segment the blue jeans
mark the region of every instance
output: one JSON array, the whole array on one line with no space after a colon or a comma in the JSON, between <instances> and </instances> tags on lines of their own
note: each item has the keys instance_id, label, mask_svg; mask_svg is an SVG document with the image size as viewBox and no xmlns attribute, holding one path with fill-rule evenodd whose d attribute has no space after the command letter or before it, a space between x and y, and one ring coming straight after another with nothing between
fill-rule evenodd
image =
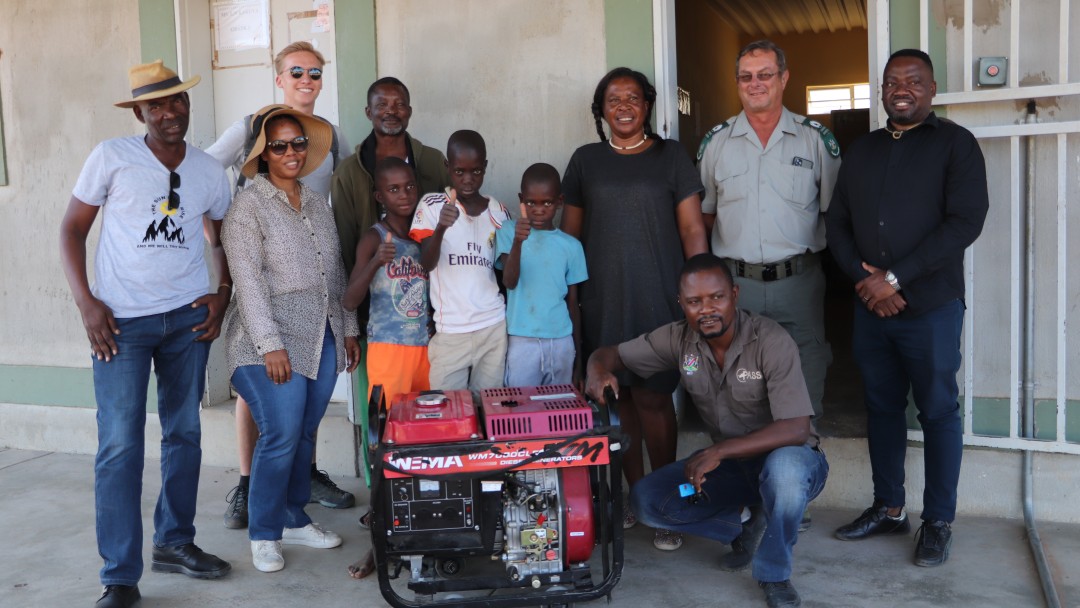
<instances>
[{"instance_id":1,"label":"blue jeans","mask_svg":"<svg viewBox=\"0 0 1080 608\"><path fill-rule=\"evenodd\" d=\"M327 323L317 377L313 380L302 376L294 370L289 381L279 385L270 380L263 365L240 366L233 372L232 383L247 402L260 433L254 452L249 493L249 539L254 540L281 540L283 528L301 528L312 522L303 509L310 499L311 465L315 434L329 403L337 377L335 339Z\"/></svg>"},{"instance_id":2,"label":"blue jeans","mask_svg":"<svg viewBox=\"0 0 1080 608\"><path fill-rule=\"evenodd\" d=\"M102 585L136 585L143 571L141 501L148 383L152 361L157 381L158 412L161 428L161 488L154 513L155 546L176 546L194 541L194 519L201 461L199 405L205 386L205 371L210 342L196 342L192 327L206 320L206 307L192 308L188 305L165 313L116 320L121 334L114 336L118 352L109 362L93 359L94 384L97 407L98 448L95 460L95 503L98 550L105 563L99 574Z\"/></svg>"},{"instance_id":3,"label":"blue jeans","mask_svg":"<svg viewBox=\"0 0 1080 608\"><path fill-rule=\"evenodd\" d=\"M742 529L740 515L744 506L762 505L768 528L753 559L753 578L763 582L787 581L791 577L792 550L797 540L799 524L807 504L821 492L825 484L829 468L823 452L803 446L781 447L757 458L724 460L718 468L707 474L702 487L705 497L695 505L679 495L678 486L687 482L684 471L686 460L677 461L647 475L634 486L631 493L631 503L638 520L653 528L661 528L729 543L739 535Z\"/></svg>"},{"instance_id":4,"label":"blue jeans","mask_svg":"<svg viewBox=\"0 0 1080 608\"><path fill-rule=\"evenodd\" d=\"M963 447L956 376L961 364L960 340L965 306L961 300L955 300L933 310L911 318L897 317L882 319L866 310L864 306L856 305L853 332L853 354L863 377L865 401L868 413L867 427L869 452L873 473L874 495L891 508L905 505L905 455L907 444L907 410L909 388L913 395L925 441L924 454L925 479L923 519L953 522Z\"/></svg>"},{"instance_id":5,"label":"blue jeans","mask_svg":"<svg viewBox=\"0 0 1080 608\"><path fill-rule=\"evenodd\" d=\"M510 335L508 339L506 359L505 386L511 387L532 386L542 386L571 383L573 379L573 368L575 356L575 349L572 335L562 338L551 339L524 337Z\"/></svg>"}]
</instances>

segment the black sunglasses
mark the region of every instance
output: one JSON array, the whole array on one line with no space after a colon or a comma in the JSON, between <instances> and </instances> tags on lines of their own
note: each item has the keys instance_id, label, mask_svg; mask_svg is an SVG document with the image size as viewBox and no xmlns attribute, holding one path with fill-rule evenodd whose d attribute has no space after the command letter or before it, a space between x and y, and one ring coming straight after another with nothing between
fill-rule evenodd
<instances>
[{"instance_id":1,"label":"black sunglasses","mask_svg":"<svg viewBox=\"0 0 1080 608\"><path fill-rule=\"evenodd\" d=\"M288 141L284 140L275 140L267 143L266 148L270 150L275 156L283 156L291 144L293 150L298 153L302 153L307 149L309 141L306 136L300 136Z\"/></svg>"},{"instance_id":2,"label":"black sunglasses","mask_svg":"<svg viewBox=\"0 0 1080 608\"><path fill-rule=\"evenodd\" d=\"M310 68L306 70L303 67L295 66L288 69L289 74L295 79L300 79L306 71L309 76L312 80L319 80L322 75L322 69L317 67Z\"/></svg>"},{"instance_id":3,"label":"black sunglasses","mask_svg":"<svg viewBox=\"0 0 1080 608\"><path fill-rule=\"evenodd\" d=\"M167 207L169 211L174 211L180 206L180 199L179 194L174 191L181 186L181 179L179 174L173 171L170 171L170 189L168 195L168 203Z\"/></svg>"}]
</instances>

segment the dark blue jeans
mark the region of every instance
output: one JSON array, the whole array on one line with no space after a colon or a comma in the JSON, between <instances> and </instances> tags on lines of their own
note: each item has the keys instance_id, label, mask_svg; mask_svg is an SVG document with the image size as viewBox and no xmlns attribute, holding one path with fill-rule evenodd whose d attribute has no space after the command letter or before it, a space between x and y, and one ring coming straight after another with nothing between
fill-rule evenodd
<instances>
[{"instance_id":1,"label":"dark blue jeans","mask_svg":"<svg viewBox=\"0 0 1080 608\"><path fill-rule=\"evenodd\" d=\"M315 433L326 410L336 382L336 353L334 337L328 324L325 330L319 368L316 379L305 378L294 370L289 381L279 385L270 380L263 365L240 366L233 372L232 383L247 402L260 433L254 452L249 495L249 539L254 540L281 540L283 528L301 528L312 522L304 509L310 498L311 476L310 472Z\"/></svg>"},{"instance_id":2,"label":"dark blue jeans","mask_svg":"<svg viewBox=\"0 0 1080 608\"><path fill-rule=\"evenodd\" d=\"M687 482L684 471L686 460L677 461L647 475L634 486L631 495L632 507L639 521L648 525L729 543L739 535L742 529L740 514L744 506L762 505L768 527L753 561L753 578L758 581L773 582L788 580L791 575L792 550L797 540L798 528L806 505L822 491L828 474L828 465L823 452L803 446L779 448L764 456L747 459L722 461L718 468L707 474L702 488L706 497L695 504L680 496L677 486Z\"/></svg>"},{"instance_id":3,"label":"dark blue jeans","mask_svg":"<svg viewBox=\"0 0 1080 608\"><path fill-rule=\"evenodd\" d=\"M933 310L911 318L898 317L881 319L859 304L855 306L853 353L863 377L865 402L868 414L867 430L875 496L891 508L905 505L905 455L907 443L907 425L906 414L909 390L913 395L925 441L924 450L925 485L922 519L952 522L955 516L957 489L962 457L962 432L956 376L961 364L960 340L965 306L961 300L955 300Z\"/></svg>"},{"instance_id":4,"label":"dark blue jeans","mask_svg":"<svg viewBox=\"0 0 1080 608\"><path fill-rule=\"evenodd\" d=\"M154 545L175 546L194 541L194 519L201 461L199 405L205 386L205 369L210 343L194 341L200 335L191 329L206 319L208 309L185 306L166 313L116 320L121 333L115 337L118 352L109 362L93 360L99 446L95 460L95 503L98 550L105 563L99 574L102 585L136 585L143 571L141 502L147 396L151 362L157 377L158 412L162 433L160 452L161 484L154 515Z\"/></svg>"}]
</instances>

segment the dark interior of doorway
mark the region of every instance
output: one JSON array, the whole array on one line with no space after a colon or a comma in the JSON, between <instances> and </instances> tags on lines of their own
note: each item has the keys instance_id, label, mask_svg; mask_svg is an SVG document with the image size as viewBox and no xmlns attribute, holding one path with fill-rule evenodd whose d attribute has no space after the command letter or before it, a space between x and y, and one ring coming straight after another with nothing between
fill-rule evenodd
<instances>
[{"instance_id":1,"label":"dark interior of doorway","mask_svg":"<svg viewBox=\"0 0 1080 608\"><path fill-rule=\"evenodd\" d=\"M784 97L785 107L798 114L806 114L805 86L852 84L869 81L865 2L843 2L825 10L815 0L675 0L678 86L690 95L690 114L679 116L680 139L692 157L705 133L720 122L737 114L740 109L734 77L734 64L739 48L752 41L768 37L786 51L790 79ZM824 416L816 423L819 433L829 437L865 437L865 419L861 382L851 351L851 327L853 311L853 283L838 269L826 249L823 255L827 280L825 334L833 349L833 362L829 368L824 401ZM868 112L839 115L812 116L835 130L842 147L869 129ZM695 412L688 411L683 425L695 426Z\"/></svg>"}]
</instances>

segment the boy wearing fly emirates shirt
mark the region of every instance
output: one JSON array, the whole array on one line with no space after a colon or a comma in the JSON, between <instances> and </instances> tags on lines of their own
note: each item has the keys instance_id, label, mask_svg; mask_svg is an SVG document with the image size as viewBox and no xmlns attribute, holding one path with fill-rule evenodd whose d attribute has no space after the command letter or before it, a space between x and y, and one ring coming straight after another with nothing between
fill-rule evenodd
<instances>
[{"instance_id":1,"label":"boy wearing fly emirates shirt","mask_svg":"<svg viewBox=\"0 0 1080 608\"><path fill-rule=\"evenodd\" d=\"M436 334L429 342L430 386L434 389L449 390L464 389L477 390L503 386L507 340L504 300L499 292L494 272L495 252L495 233L509 217L505 209L496 199L479 194L487 164L485 142L478 132L464 130L453 133L447 144L447 162L452 189L447 193L426 194L419 202L409 236L421 244L421 263L430 275L430 300L435 312Z\"/></svg>"}]
</instances>

